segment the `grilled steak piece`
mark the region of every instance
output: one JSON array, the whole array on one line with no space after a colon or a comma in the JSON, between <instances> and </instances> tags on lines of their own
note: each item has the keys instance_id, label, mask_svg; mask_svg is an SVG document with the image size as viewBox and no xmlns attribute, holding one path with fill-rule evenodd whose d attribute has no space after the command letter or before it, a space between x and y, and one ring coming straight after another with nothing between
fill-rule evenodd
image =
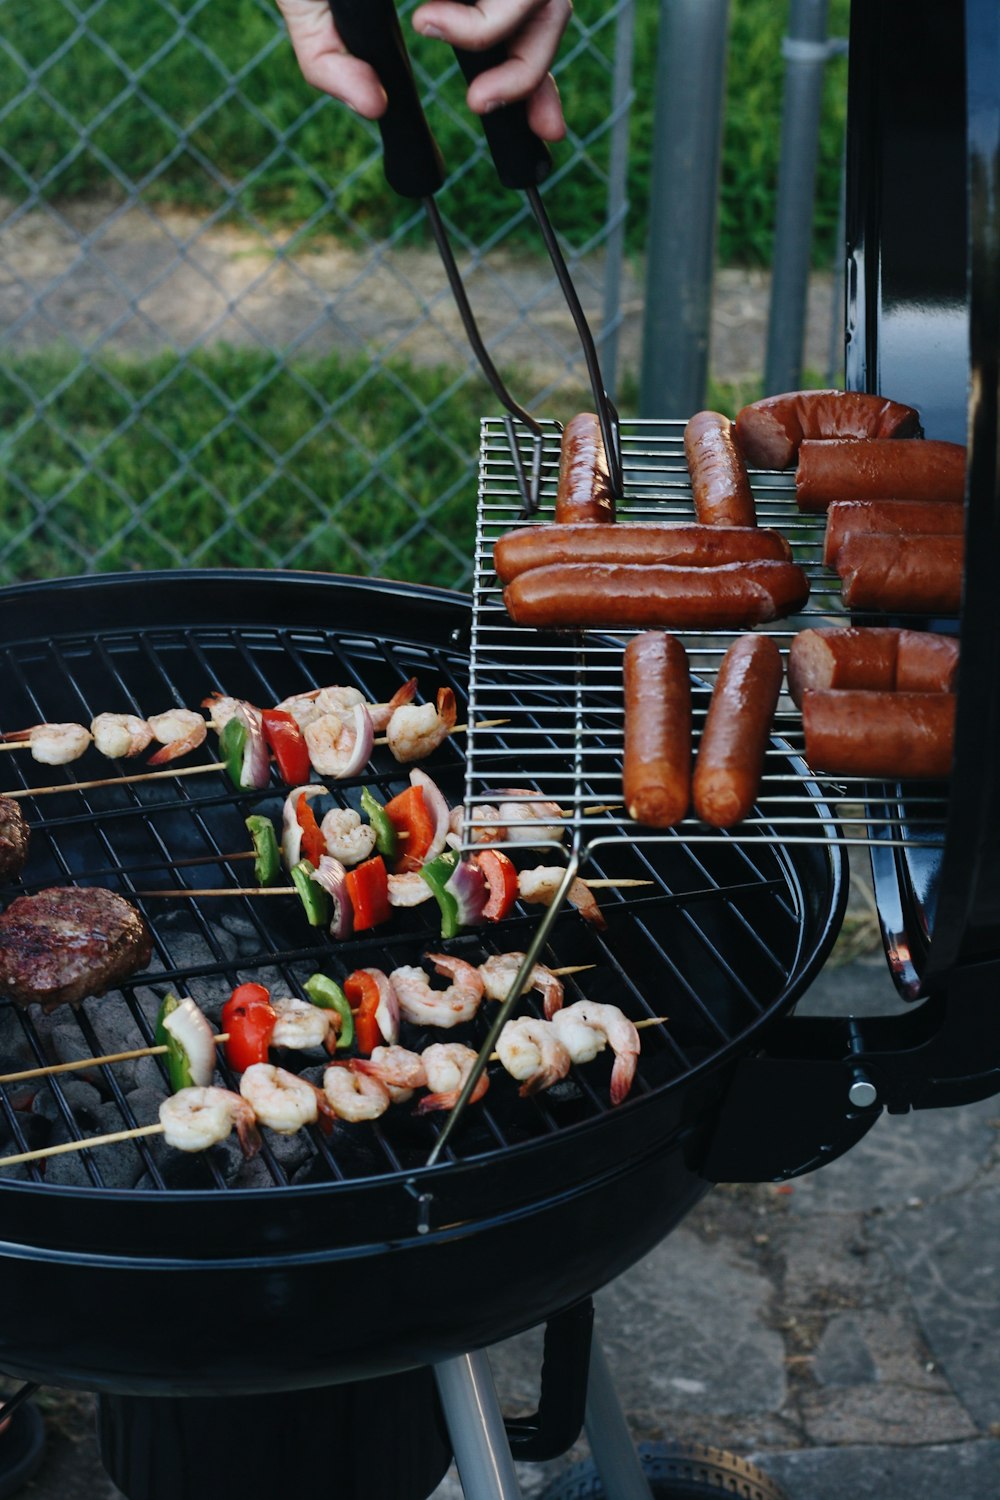
<instances>
[{"instance_id":1,"label":"grilled steak piece","mask_svg":"<svg viewBox=\"0 0 1000 1500\"><path fill-rule=\"evenodd\" d=\"M7 881L16 878L24 867L28 856L29 832L18 802L8 797L0 797L0 881Z\"/></svg>"},{"instance_id":2,"label":"grilled steak piece","mask_svg":"<svg viewBox=\"0 0 1000 1500\"><path fill-rule=\"evenodd\" d=\"M139 912L119 895L104 888L55 887L17 898L0 917L0 991L25 1006L38 1002L48 1012L65 1003L76 1005L88 996L101 994L150 962L152 947L151 933Z\"/></svg>"}]
</instances>

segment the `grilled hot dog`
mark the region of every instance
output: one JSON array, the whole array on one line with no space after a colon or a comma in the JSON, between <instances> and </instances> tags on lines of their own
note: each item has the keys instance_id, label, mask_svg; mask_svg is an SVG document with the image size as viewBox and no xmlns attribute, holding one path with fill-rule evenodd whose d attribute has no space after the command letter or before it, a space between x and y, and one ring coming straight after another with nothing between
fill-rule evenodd
<instances>
[{"instance_id":1,"label":"grilled hot dog","mask_svg":"<svg viewBox=\"0 0 1000 1500\"><path fill-rule=\"evenodd\" d=\"M802 706L806 759L814 772L867 777L916 777L932 780L949 776L952 767L956 697L949 693L912 693L842 690L822 691L806 691Z\"/></svg>"},{"instance_id":2,"label":"grilled hot dog","mask_svg":"<svg viewBox=\"0 0 1000 1500\"><path fill-rule=\"evenodd\" d=\"M612 493L609 469L599 421L595 413L586 412L576 415L566 423L562 435L559 474L555 507L556 523L569 524L577 522L613 522L615 518L615 497Z\"/></svg>"},{"instance_id":3,"label":"grilled hot dog","mask_svg":"<svg viewBox=\"0 0 1000 1500\"><path fill-rule=\"evenodd\" d=\"M494 545L494 566L498 577L505 583L530 568L560 563L608 562L708 566L755 560L791 561L792 549L780 532L767 528L716 527L681 523L673 524L617 523L613 525L583 522L566 526L546 524L523 527L501 536Z\"/></svg>"},{"instance_id":4,"label":"grilled hot dog","mask_svg":"<svg viewBox=\"0 0 1000 1500\"><path fill-rule=\"evenodd\" d=\"M703 411L691 417L685 428L684 441L687 464L692 484L694 509L698 521L706 525L746 527L756 526L755 504L744 460L734 440L731 421L724 415L714 411Z\"/></svg>"},{"instance_id":5,"label":"grilled hot dog","mask_svg":"<svg viewBox=\"0 0 1000 1500\"><path fill-rule=\"evenodd\" d=\"M790 697L800 706L807 690L850 689L915 692L953 692L960 648L955 637L928 632L886 627L845 627L811 628L798 633L792 641L788 656L787 674Z\"/></svg>"},{"instance_id":6,"label":"grilled hot dog","mask_svg":"<svg viewBox=\"0 0 1000 1500\"><path fill-rule=\"evenodd\" d=\"M654 631L633 637L624 652L624 693L625 697L623 791L628 816L641 824L658 828L672 827L687 814L690 797L691 765L691 692L687 656L677 638Z\"/></svg>"},{"instance_id":7,"label":"grilled hot dog","mask_svg":"<svg viewBox=\"0 0 1000 1500\"><path fill-rule=\"evenodd\" d=\"M519 575L502 591L505 604L514 623L539 628L566 629L597 627L683 629L748 628L795 612L806 602L810 586L803 569L794 563L766 560L704 568L663 565L610 564L559 564L532 569Z\"/></svg>"},{"instance_id":8,"label":"grilled hot dog","mask_svg":"<svg viewBox=\"0 0 1000 1500\"><path fill-rule=\"evenodd\" d=\"M886 500L853 500L832 502L828 507L824 545L824 563L832 567L838 549L849 535L871 532L902 535L928 535L961 534L964 529L964 508L960 503L940 501L912 501L890 499Z\"/></svg>"},{"instance_id":9,"label":"grilled hot dog","mask_svg":"<svg viewBox=\"0 0 1000 1500\"><path fill-rule=\"evenodd\" d=\"M963 536L890 536L873 534L850 536L837 552L835 566L842 582L842 600L849 609L950 614L959 612L961 598L964 548Z\"/></svg>"},{"instance_id":10,"label":"grilled hot dog","mask_svg":"<svg viewBox=\"0 0 1000 1500\"><path fill-rule=\"evenodd\" d=\"M767 635L746 635L737 640L726 652L716 681L698 752L692 784L695 813L713 827L729 827L743 820L750 813L761 781L768 738L781 687L782 669L780 652L774 641Z\"/></svg>"},{"instance_id":11,"label":"grilled hot dog","mask_svg":"<svg viewBox=\"0 0 1000 1500\"><path fill-rule=\"evenodd\" d=\"M877 395L833 390L815 390L778 394L743 407L736 417L736 439L749 465L769 469L785 469L793 464L803 439L918 438L921 432L918 412L913 408Z\"/></svg>"},{"instance_id":12,"label":"grilled hot dog","mask_svg":"<svg viewBox=\"0 0 1000 1500\"><path fill-rule=\"evenodd\" d=\"M964 500L966 452L964 445L935 440L901 442L885 438L867 440L835 439L824 441L804 440L800 446L796 476L796 500L801 511L820 512L834 501L850 499L880 499L956 501Z\"/></svg>"}]
</instances>

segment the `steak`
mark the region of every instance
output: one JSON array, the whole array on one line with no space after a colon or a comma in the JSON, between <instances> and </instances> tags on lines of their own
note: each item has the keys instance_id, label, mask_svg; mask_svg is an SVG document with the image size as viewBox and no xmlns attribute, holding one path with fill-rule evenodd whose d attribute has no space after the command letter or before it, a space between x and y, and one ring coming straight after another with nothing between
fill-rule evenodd
<instances>
[{"instance_id":1,"label":"steak","mask_svg":"<svg viewBox=\"0 0 1000 1500\"><path fill-rule=\"evenodd\" d=\"M18 877L27 860L29 843L29 831L18 802L8 797L0 797L0 881L8 881Z\"/></svg>"},{"instance_id":2,"label":"steak","mask_svg":"<svg viewBox=\"0 0 1000 1500\"><path fill-rule=\"evenodd\" d=\"M65 1003L76 1005L88 996L100 995L149 963L152 951L152 936L141 914L126 899L102 887L54 887L16 898L0 917L0 991L25 1006L38 1002L48 1012Z\"/></svg>"}]
</instances>

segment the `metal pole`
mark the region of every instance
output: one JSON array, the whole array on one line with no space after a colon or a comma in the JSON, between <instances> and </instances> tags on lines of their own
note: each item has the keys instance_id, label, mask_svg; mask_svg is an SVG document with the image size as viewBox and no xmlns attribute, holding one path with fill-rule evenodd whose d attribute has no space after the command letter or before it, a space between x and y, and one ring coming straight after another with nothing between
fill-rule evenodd
<instances>
[{"instance_id":1,"label":"metal pole","mask_svg":"<svg viewBox=\"0 0 1000 1500\"><path fill-rule=\"evenodd\" d=\"M612 118L608 175L607 228L602 328L598 340L599 357L607 391L612 400L616 400L619 341L622 318L622 270L624 258L625 225L628 207L627 186L628 134L632 89L635 9L634 0L623 0L617 18L612 93Z\"/></svg>"},{"instance_id":2,"label":"metal pole","mask_svg":"<svg viewBox=\"0 0 1000 1500\"><path fill-rule=\"evenodd\" d=\"M726 65L728 0L662 0L656 75L656 104L653 129L653 169L646 283L646 300L639 414L646 417L683 416L703 407L707 380Z\"/></svg>"},{"instance_id":3,"label":"metal pole","mask_svg":"<svg viewBox=\"0 0 1000 1500\"><path fill-rule=\"evenodd\" d=\"M782 45L786 64L768 335L764 382L766 395L799 388L801 381L816 171L824 71L830 52L827 41L827 0L791 0L788 29Z\"/></svg>"},{"instance_id":4,"label":"metal pole","mask_svg":"<svg viewBox=\"0 0 1000 1500\"><path fill-rule=\"evenodd\" d=\"M434 1366L434 1372L465 1500L521 1500L521 1494L487 1355L481 1351L441 1362Z\"/></svg>"},{"instance_id":5,"label":"metal pole","mask_svg":"<svg viewBox=\"0 0 1000 1500\"><path fill-rule=\"evenodd\" d=\"M592 1340L586 1404L585 1428L590 1449L607 1500L652 1500L651 1492L646 1479L612 1380L608 1363L596 1334Z\"/></svg>"}]
</instances>

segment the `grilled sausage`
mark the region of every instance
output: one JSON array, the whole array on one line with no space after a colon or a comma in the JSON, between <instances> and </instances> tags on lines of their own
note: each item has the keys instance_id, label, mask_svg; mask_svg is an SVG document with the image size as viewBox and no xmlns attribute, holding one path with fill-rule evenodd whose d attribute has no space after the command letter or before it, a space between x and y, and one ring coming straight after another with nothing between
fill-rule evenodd
<instances>
[{"instance_id":1,"label":"grilled sausage","mask_svg":"<svg viewBox=\"0 0 1000 1500\"><path fill-rule=\"evenodd\" d=\"M494 545L494 568L502 582L507 582L530 568L560 563L606 562L711 566L741 561L764 560L791 561L793 551L785 538L775 529L701 526L696 524L619 523L612 525L581 522L571 526L547 525L526 526L502 535Z\"/></svg>"},{"instance_id":2,"label":"grilled sausage","mask_svg":"<svg viewBox=\"0 0 1000 1500\"><path fill-rule=\"evenodd\" d=\"M555 506L556 523L569 524L577 522L613 522L615 518L615 498L612 493L609 469L598 416L594 413L584 412L573 417L565 426L562 434L559 473Z\"/></svg>"},{"instance_id":3,"label":"grilled sausage","mask_svg":"<svg viewBox=\"0 0 1000 1500\"><path fill-rule=\"evenodd\" d=\"M956 696L948 693L889 693L851 690L817 691L806 691L802 706L806 761L815 772L866 777L916 777L932 780L949 776L952 764Z\"/></svg>"},{"instance_id":4,"label":"grilled sausage","mask_svg":"<svg viewBox=\"0 0 1000 1500\"><path fill-rule=\"evenodd\" d=\"M30 839L29 829L17 800L0 795L0 881L11 881L19 875L27 862Z\"/></svg>"},{"instance_id":5,"label":"grilled sausage","mask_svg":"<svg viewBox=\"0 0 1000 1500\"><path fill-rule=\"evenodd\" d=\"M758 792L771 725L781 688L782 668L780 652L773 639L765 635L745 635L732 644L724 656L713 691L699 748L692 783L695 814L710 826L727 828L748 817Z\"/></svg>"},{"instance_id":6,"label":"grilled sausage","mask_svg":"<svg viewBox=\"0 0 1000 1500\"><path fill-rule=\"evenodd\" d=\"M864 533L927 535L960 534L964 531L964 506L950 501L912 501L890 499L886 500L853 500L832 502L828 507L824 544L824 563L833 567L836 552L849 535Z\"/></svg>"},{"instance_id":7,"label":"grilled sausage","mask_svg":"<svg viewBox=\"0 0 1000 1500\"><path fill-rule=\"evenodd\" d=\"M835 565L842 582L842 600L849 609L948 614L956 613L960 609L965 538L958 536L894 536L874 533L849 537L837 552Z\"/></svg>"},{"instance_id":8,"label":"grilled sausage","mask_svg":"<svg viewBox=\"0 0 1000 1500\"><path fill-rule=\"evenodd\" d=\"M881 499L957 501L964 500L966 452L964 445L935 440L901 442L885 438L866 440L837 439L801 442L796 477L796 500L802 512L823 512L830 502L848 499Z\"/></svg>"},{"instance_id":9,"label":"grilled sausage","mask_svg":"<svg viewBox=\"0 0 1000 1500\"><path fill-rule=\"evenodd\" d=\"M956 637L932 632L903 629L899 631L899 641L896 665L895 688L901 692L955 692L959 658L959 643Z\"/></svg>"},{"instance_id":10,"label":"grilled sausage","mask_svg":"<svg viewBox=\"0 0 1000 1500\"><path fill-rule=\"evenodd\" d=\"M689 809L691 773L691 692L687 656L677 638L654 631L633 637L624 652L624 729L623 794L629 818L655 828L670 828L683 819Z\"/></svg>"},{"instance_id":11,"label":"grilled sausage","mask_svg":"<svg viewBox=\"0 0 1000 1500\"><path fill-rule=\"evenodd\" d=\"M748 628L795 612L806 602L810 585L802 568L793 563L767 560L700 568L665 565L607 564L559 564L528 570L505 587L502 595L511 619L519 625L556 629L601 627L697 629Z\"/></svg>"},{"instance_id":12,"label":"grilled sausage","mask_svg":"<svg viewBox=\"0 0 1000 1500\"><path fill-rule=\"evenodd\" d=\"M736 439L748 464L760 468L785 469L793 464L803 439L910 438L922 435L918 412L913 408L874 394L833 390L816 390L786 393L768 397L742 408L736 419Z\"/></svg>"},{"instance_id":13,"label":"grilled sausage","mask_svg":"<svg viewBox=\"0 0 1000 1500\"><path fill-rule=\"evenodd\" d=\"M792 641L788 656L787 675L790 696L795 704L801 706L806 690L851 689L890 691L894 690L899 631L891 628L850 627L812 628L799 632Z\"/></svg>"},{"instance_id":14,"label":"grilled sausage","mask_svg":"<svg viewBox=\"0 0 1000 1500\"><path fill-rule=\"evenodd\" d=\"M695 514L699 522L706 525L744 527L756 527L755 504L744 460L733 438L731 421L724 415L714 411L703 411L691 417L685 428L684 440L687 465L691 479Z\"/></svg>"}]
</instances>

